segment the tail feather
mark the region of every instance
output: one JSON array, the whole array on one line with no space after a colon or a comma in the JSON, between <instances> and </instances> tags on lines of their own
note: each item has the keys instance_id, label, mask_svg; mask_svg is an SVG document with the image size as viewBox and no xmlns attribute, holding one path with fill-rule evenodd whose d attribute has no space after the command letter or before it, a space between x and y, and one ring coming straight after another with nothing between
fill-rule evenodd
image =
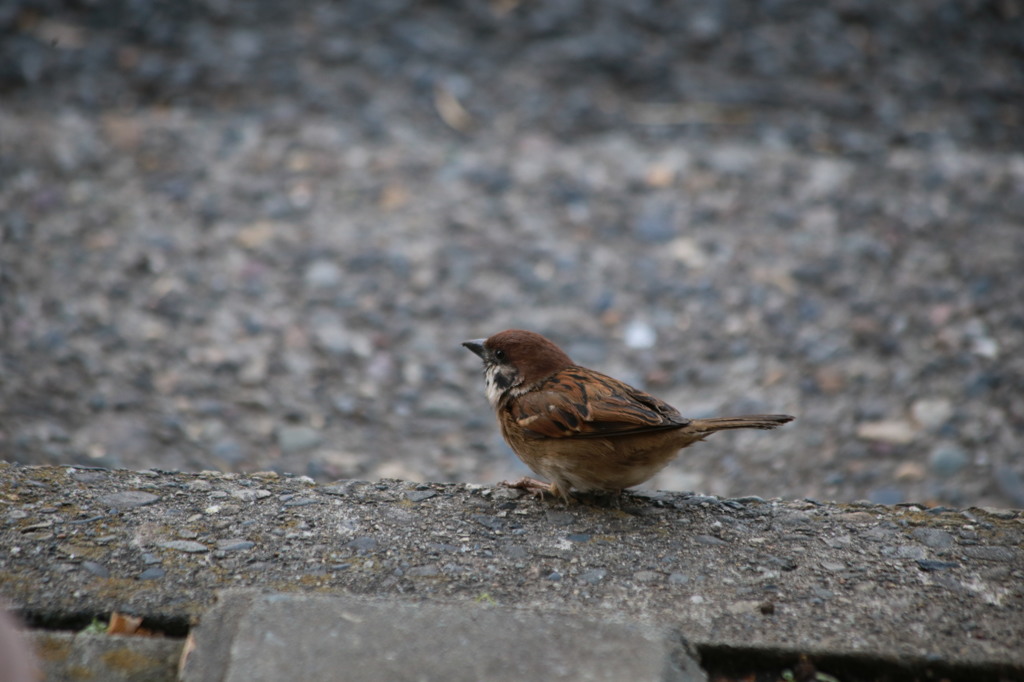
<instances>
[{"instance_id":1,"label":"tail feather","mask_svg":"<svg viewBox=\"0 0 1024 682\"><path fill-rule=\"evenodd\" d=\"M688 429L697 432L711 433L722 430L750 428L761 429L772 429L794 420L794 416L778 414L762 414L760 415L749 415L730 417L721 417L701 419L695 419L690 422Z\"/></svg>"}]
</instances>

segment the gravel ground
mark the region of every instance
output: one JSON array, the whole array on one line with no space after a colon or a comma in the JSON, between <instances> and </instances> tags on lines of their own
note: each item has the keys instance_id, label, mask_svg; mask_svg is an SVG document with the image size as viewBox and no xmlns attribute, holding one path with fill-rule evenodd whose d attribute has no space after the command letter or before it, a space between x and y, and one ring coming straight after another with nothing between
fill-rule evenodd
<instances>
[{"instance_id":1,"label":"gravel ground","mask_svg":"<svg viewBox=\"0 0 1024 682\"><path fill-rule=\"evenodd\" d=\"M315 476L489 482L526 472L501 441L483 395L478 363L458 342L518 325L550 335L581 362L647 388L693 416L758 411L787 411L799 419L777 432L724 434L691 449L651 485L704 493L1024 507L1024 42L1024 2L658 3L406 3L250 3L237 7L214 1L175 4L12 2L0 6L0 353L0 458L24 462L172 469L279 470Z\"/></svg>"}]
</instances>

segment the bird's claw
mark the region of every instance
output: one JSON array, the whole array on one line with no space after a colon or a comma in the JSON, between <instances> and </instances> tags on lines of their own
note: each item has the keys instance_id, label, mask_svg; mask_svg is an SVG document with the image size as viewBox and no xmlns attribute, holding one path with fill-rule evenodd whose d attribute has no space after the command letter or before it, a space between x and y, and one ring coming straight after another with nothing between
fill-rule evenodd
<instances>
[{"instance_id":1,"label":"bird's claw","mask_svg":"<svg viewBox=\"0 0 1024 682\"><path fill-rule=\"evenodd\" d=\"M523 490L539 498L543 498L546 495L557 495L551 484L535 479L528 477L523 477L514 481L502 481L500 485L510 488Z\"/></svg>"}]
</instances>

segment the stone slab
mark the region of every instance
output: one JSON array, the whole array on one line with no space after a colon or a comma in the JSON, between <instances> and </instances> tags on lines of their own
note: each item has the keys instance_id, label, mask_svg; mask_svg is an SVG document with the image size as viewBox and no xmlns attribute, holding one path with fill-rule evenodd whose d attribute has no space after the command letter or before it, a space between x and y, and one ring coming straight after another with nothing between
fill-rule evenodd
<instances>
[{"instance_id":1,"label":"stone slab","mask_svg":"<svg viewBox=\"0 0 1024 682\"><path fill-rule=\"evenodd\" d=\"M453 682L551 680L706 682L706 675L686 653L683 639L671 629L588 618L573 614L539 613L484 604L458 605L371 601L339 596L227 592L193 634L194 647L183 670L184 682L276 682L293 678L305 681L386 680L397 682Z\"/></svg>"}]
</instances>

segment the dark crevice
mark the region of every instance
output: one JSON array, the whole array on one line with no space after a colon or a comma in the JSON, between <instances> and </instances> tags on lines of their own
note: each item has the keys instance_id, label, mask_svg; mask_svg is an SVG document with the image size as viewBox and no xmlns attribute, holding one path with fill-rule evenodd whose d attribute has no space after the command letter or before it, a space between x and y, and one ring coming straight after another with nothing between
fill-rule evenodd
<instances>
[{"instance_id":1,"label":"dark crevice","mask_svg":"<svg viewBox=\"0 0 1024 682\"><path fill-rule=\"evenodd\" d=\"M43 612L18 612L18 616L27 627L39 630L80 632L96 620L108 623L110 617L110 613L102 614L80 611L56 614ZM153 616L144 616L141 627L169 638L183 638L188 635L190 628L189 620L183 617Z\"/></svg>"},{"instance_id":2,"label":"dark crevice","mask_svg":"<svg viewBox=\"0 0 1024 682\"><path fill-rule=\"evenodd\" d=\"M999 682L1024 679L1024 667L1002 664L952 664L945 661L919 657L895 658L880 658L869 654L859 655L824 653L805 655L799 652L776 650L748 649L717 645L696 646L703 667L712 681L776 682L788 678L784 675L788 670L795 682L811 682L833 678L846 682Z\"/></svg>"}]
</instances>

